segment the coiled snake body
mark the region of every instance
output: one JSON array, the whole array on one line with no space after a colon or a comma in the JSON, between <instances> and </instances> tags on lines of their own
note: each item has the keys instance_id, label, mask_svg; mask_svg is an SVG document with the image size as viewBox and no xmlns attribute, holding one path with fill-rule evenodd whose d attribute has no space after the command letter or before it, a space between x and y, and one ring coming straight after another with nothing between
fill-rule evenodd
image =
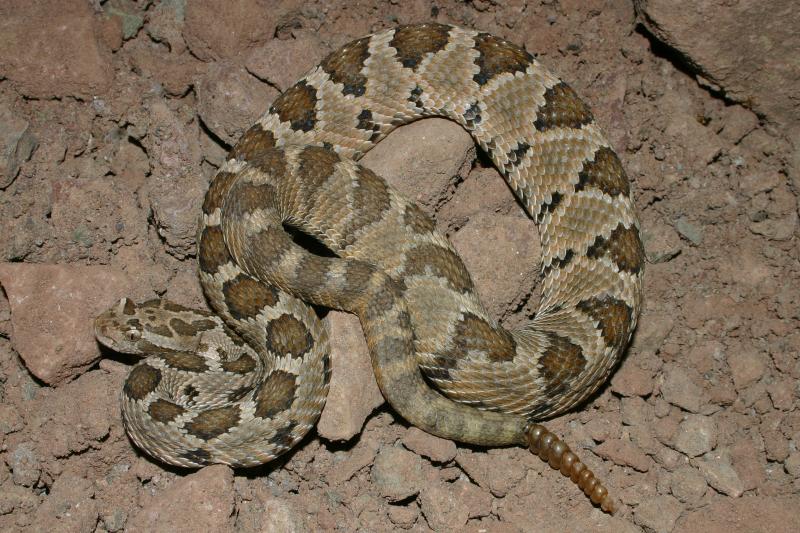
<instances>
[{"instance_id":1,"label":"coiled snake body","mask_svg":"<svg viewBox=\"0 0 800 533\"><path fill-rule=\"evenodd\" d=\"M264 463L291 448L315 425L327 394L329 367L326 330L307 303L347 310L359 316L368 344L378 384L392 407L410 423L441 437L479 445L527 444L580 485L604 510L614 509L604 487L557 438L532 421L562 413L590 395L607 377L630 338L640 309L643 252L627 179L618 158L598 129L588 108L566 84L551 74L521 48L486 33L437 24L401 26L353 41L334 53L274 101L267 113L242 136L213 180L205 198L198 243L201 283L215 314L185 308L159 299L137 305L127 299L96 319L97 338L115 349L150 355L133 369L121 394L126 430L139 447L165 462L188 467L220 462L243 467ZM356 160L396 127L425 116L443 116L460 123L489 155L530 216L537 221L543 248L541 304L531 323L512 333L500 328L478 301L468 272L447 240L434 230L432 220ZM316 237L336 256L314 255L294 242L286 226ZM432 390L423 375L442 392Z\"/></svg>"}]
</instances>

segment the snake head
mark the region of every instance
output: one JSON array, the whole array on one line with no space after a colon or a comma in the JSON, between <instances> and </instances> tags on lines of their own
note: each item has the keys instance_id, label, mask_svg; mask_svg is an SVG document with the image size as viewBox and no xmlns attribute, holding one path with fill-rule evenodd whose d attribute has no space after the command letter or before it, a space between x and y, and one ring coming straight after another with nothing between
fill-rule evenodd
<instances>
[{"instance_id":1,"label":"snake head","mask_svg":"<svg viewBox=\"0 0 800 533\"><path fill-rule=\"evenodd\" d=\"M138 345L143 335L143 328L141 322L137 316L137 306L133 301L127 298L122 298L116 305L96 317L94 325L96 337L101 344L120 353L141 354L142 352Z\"/></svg>"}]
</instances>

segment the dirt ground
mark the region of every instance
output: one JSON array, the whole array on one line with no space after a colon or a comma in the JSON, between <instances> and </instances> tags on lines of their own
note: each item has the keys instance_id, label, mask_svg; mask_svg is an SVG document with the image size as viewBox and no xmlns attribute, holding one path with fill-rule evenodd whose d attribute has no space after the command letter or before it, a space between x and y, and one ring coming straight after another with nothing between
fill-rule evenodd
<instances>
[{"instance_id":1,"label":"dirt ground","mask_svg":"<svg viewBox=\"0 0 800 533\"><path fill-rule=\"evenodd\" d=\"M0 531L639 531L673 532L800 531L800 389L800 262L798 216L800 185L800 40L795 2L624 0L320 1L46 0L0 3L0 284ZM642 225L648 262L643 317L627 356L608 384L583 408L548 422L606 482L623 505L616 516L603 515L568 481L524 449L479 449L435 439L406 424L381 402L367 364L334 354L334 386L321 425L284 459L249 471L217 466L195 471L167 468L138 452L123 432L117 398L132 360L100 350L92 338L91 317L123 296L142 299L158 295L192 306L204 305L196 274L194 233L202 194L229 147L276 96L332 50L354 38L401 23L432 20L474 27L522 44L587 99L629 172ZM462 253L490 310L507 325L520 325L537 305L538 239L498 174L456 125L431 119L400 129L366 157L365 162L423 205ZM350 317L334 315L340 352L364 355Z\"/></svg>"}]
</instances>

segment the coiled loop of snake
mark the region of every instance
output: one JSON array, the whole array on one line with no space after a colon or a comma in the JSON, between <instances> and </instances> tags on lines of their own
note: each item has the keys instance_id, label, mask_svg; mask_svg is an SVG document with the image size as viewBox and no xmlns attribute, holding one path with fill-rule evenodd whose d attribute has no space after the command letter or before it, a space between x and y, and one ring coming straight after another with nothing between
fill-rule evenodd
<instances>
[{"instance_id":1,"label":"coiled loop of snake","mask_svg":"<svg viewBox=\"0 0 800 533\"><path fill-rule=\"evenodd\" d=\"M358 314L365 332L378 384L391 405L410 423L444 438L481 445L525 445L574 481L607 512L616 508L605 488L559 439L531 421L560 414L588 397L603 382L620 357L637 322L644 258L627 177L589 110L573 91L521 48L489 34L438 24L401 26L353 41L334 53L283 94L233 148L206 193L198 243L201 283L216 316L196 315L158 303L140 309L127 302L98 322L98 336L110 342L113 328L135 331L153 347L169 348L133 369L122 396L127 429L139 446L164 461L191 467L218 461L240 466L262 463L292 447L315 424L326 393L329 367L324 329L304 302L343 309ZM487 153L539 229L543 250L541 303L530 325L512 332L499 327L477 299L470 275L448 241L435 231L431 220L374 174L353 162L398 126L426 116L442 116L460 123ZM337 257L313 255L294 243L286 225L311 235L326 245ZM208 391L225 377L256 376L248 388L223 389L224 402ZM168 344L185 333L201 334L185 344ZM432 391L425 377L443 393ZM190 384L175 386L179 377Z\"/></svg>"}]
</instances>

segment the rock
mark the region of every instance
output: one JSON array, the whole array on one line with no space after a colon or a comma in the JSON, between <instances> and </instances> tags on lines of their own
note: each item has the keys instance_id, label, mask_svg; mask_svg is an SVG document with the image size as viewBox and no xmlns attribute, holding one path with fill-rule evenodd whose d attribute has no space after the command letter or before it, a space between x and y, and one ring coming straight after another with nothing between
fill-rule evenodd
<instances>
[{"instance_id":1,"label":"rock","mask_svg":"<svg viewBox=\"0 0 800 533\"><path fill-rule=\"evenodd\" d=\"M112 82L114 73L109 51L99 47L95 34L99 22L93 15L89 4L80 0L45 0L31 3L21 2L4 3L0 9L0 48L4 51L0 58L0 72L12 82L23 95L35 98L61 98L67 96L87 99L106 92Z\"/></svg>"},{"instance_id":2,"label":"rock","mask_svg":"<svg viewBox=\"0 0 800 533\"><path fill-rule=\"evenodd\" d=\"M774 408L783 411L788 411L792 409L794 405L795 391L795 380L791 378L778 378L766 388L768 392Z\"/></svg>"},{"instance_id":3,"label":"rock","mask_svg":"<svg viewBox=\"0 0 800 533\"><path fill-rule=\"evenodd\" d=\"M232 145L241 135L248 128L266 111L270 103L278 94L276 90L257 80L241 67L234 64L217 62L211 65L203 77L196 85L198 114L207 128L226 143Z\"/></svg>"},{"instance_id":4,"label":"rock","mask_svg":"<svg viewBox=\"0 0 800 533\"><path fill-rule=\"evenodd\" d=\"M28 512L32 511L40 505L40 498L33 493L30 489L12 484L9 484L2 487L3 489L0 493L0 516L9 514L16 510L23 512Z\"/></svg>"},{"instance_id":5,"label":"rock","mask_svg":"<svg viewBox=\"0 0 800 533\"><path fill-rule=\"evenodd\" d=\"M594 448L594 453L602 458L610 460L616 464L622 466L629 466L640 472L644 472L648 471L652 462L649 457L642 452L635 444L626 439L609 439Z\"/></svg>"},{"instance_id":6,"label":"rock","mask_svg":"<svg viewBox=\"0 0 800 533\"><path fill-rule=\"evenodd\" d=\"M130 532L165 531L184 532L203 531L232 531L234 506L233 472L227 465L213 465L174 480L165 490L145 499L140 510L129 521L126 531Z\"/></svg>"},{"instance_id":7,"label":"rock","mask_svg":"<svg viewBox=\"0 0 800 533\"><path fill-rule=\"evenodd\" d=\"M489 449L486 453L476 453L460 448L456 456L456 462L466 474L482 488L490 490L493 495L499 498L503 497L525 477L526 469L519 467L519 459Z\"/></svg>"},{"instance_id":8,"label":"rock","mask_svg":"<svg viewBox=\"0 0 800 533\"><path fill-rule=\"evenodd\" d=\"M403 443L405 447L419 455L426 457L437 463L445 463L449 462L455 458L457 451L456 444L452 441L443 439L425 432L413 426L408 428L403 438Z\"/></svg>"},{"instance_id":9,"label":"rock","mask_svg":"<svg viewBox=\"0 0 800 533\"><path fill-rule=\"evenodd\" d=\"M36 430L39 452L43 455L58 457L66 457L100 447L102 442L125 440L122 431L119 407L117 400L125 373L118 373L111 378L103 371L91 371L56 389L44 389L33 401L31 410L39 416L30 417L43 425ZM74 398L80 398L82 409L74 409ZM51 419L45 424L41 422L44 412ZM115 438L109 438L112 432L112 428L116 428Z\"/></svg>"},{"instance_id":10,"label":"rock","mask_svg":"<svg viewBox=\"0 0 800 533\"><path fill-rule=\"evenodd\" d=\"M387 514L389 519L393 524L402 529L409 529L416 523L419 516L419 509L416 504L413 503L407 506L397 505L388 506Z\"/></svg>"},{"instance_id":11,"label":"rock","mask_svg":"<svg viewBox=\"0 0 800 533\"><path fill-rule=\"evenodd\" d=\"M185 21L182 34L192 53L202 61L217 60L235 57L249 47L267 41L273 37L277 19L284 10L279 3L272 2L267 4L254 0L242 0L232 4L224 0L210 0L202 2L190 2L185 5Z\"/></svg>"},{"instance_id":12,"label":"rock","mask_svg":"<svg viewBox=\"0 0 800 533\"><path fill-rule=\"evenodd\" d=\"M381 142L361 159L360 163L368 167L407 197L422 206L430 215L442 201L458 177L463 178L468 174L475 155L475 145L470 136L461 127L449 120L438 118L431 118L407 125L397 130Z\"/></svg>"},{"instance_id":13,"label":"rock","mask_svg":"<svg viewBox=\"0 0 800 533\"><path fill-rule=\"evenodd\" d=\"M670 479L670 485L672 494L682 502L693 505L700 501L707 490L707 484L703 475L695 468L685 465L674 472Z\"/></svg>"},{"instance_id":14,"label":"rock","mask_svg":"<svg viewBox=\"0 0 800 533\"><path fill-rule=\"evenodd\" d=\"M679 451L690 457L695 457L708 452L713 449L716 444L717 438L717 428L713 419L709 417L701 415L687 415L678 427L674 440L675 448Z\"/></svg>"},{"instance_id":15,"label":"rock","mask_svg":"<svg viewBox=\"0 0 800 533\"><path fill-rule=\"evenodd\" d=\"M331 486L336 486L352 478L360 470L372 464L378 451L379 445L376 441L370 438L362 438L357 443L350 453L339 452L347 457L337 463L336 467L328 477L328 481Z\"/></svg>"},{"instance_id":16,"label":"rock","mask_svg":"<svg viewBox=\"0 0 800 533\"><path fill-rule=\"evenodd\" d=\"M800 38L795 30L799 23L793 0L781 0L768 3L742 3L720 10L720 2L708 0L702 2L661 0L638 0L636 4L639 19L649 31L668 46L677 50L697 74L699 82L735 101L743 103L777 123L786 126L797 123L800 118L800 109L794 101L792 88L800 83L800 72L795 61L786 61L800 46ZM705 31L708 20L714 20L714 32ZM769 38L763 38L768 27Z\"/></svg>"},{"instance_id":17,"label":"rock","mask_svg":"<svg viewBox=\"0 0 800 533\"><path fill-rule=\"evenodd\" d=\"M5 404L0 404L0 434L7 435L19 431L25 426L24 421L15 406L12 404L3 403Z\"/></svg>"},{"instance_id":18,"label":"rock","mask_svg":"<svg viewBox=\"0 0 800 533\"><path fill-rule=\"evenodd\" d=\"M703 389L695 383L690 376L687 370L676 364L671 364L664 367L660 382L661 393L663 398L670 403L693 413L698 413L706 401Z\"/></svg>"},{"instance_id":19,"label":"rock","mask_svg":"<svg viewBox=\"0 0 800 533\"><path fill-rule=\"evenodd\" d=\"M613 375L611 382L611 387L614 392L624 396L647 396L653 391L653 373L638 366L631 358L627 358Z\"/></svg>"},{"instance_id":20,"label":"rock","mask_svg":"<svg viewBox=\"0 0 800 533\"><path fill-rule=\"evenodd\" d=\"M304 513L289 502L280 498L271 497L262 501L263 510L260 514L259 531L270 532L295 533L302 533L310 530L306 524L304 518Z\"/></svg>"},{"instance_id":21,"label":"rock","mask_svg":"<svg viewBox=\"0 0 800 533\"><path fill-rule=\"evenodd\" d=\"M371 472L372 480L383 497L392 502L397 502L418 494L424 483L423 479L421 459L413 453L401 448L391 446L387 446L382 448L376 457Z\"/></svg>"},{"instance_id":22,"label":"rock","mask_svg":"<svg viewBox=\"0 0 800 533\"><path fill-rule=\"evenodd\" d=\"M21 164L29 160L38 143L36 139L31 132L27 121L15 115L11 109L4 105L0 105L0 189L4 189L10 185L18 175Z\"/></svg>"},{"instance_id":23,"label":"rock","mask_svg":"<svg viewBox=\"0 0 800 533\"><path fill-rule=\"evenodd\" d=\"M299 80L308 71L322 60L330 51L330 47L314 32L301 30L295 33L295 38L284 40L273 39L252 50L245 61L245 65L248 71L258 78L270 84L282 92Z\"/></svg>"},{"instance_id":24,"label":"rock","mask_svg":"<svg viewBox=\"0 0 800 533\"><path fill-rule=\"evenodd\" d=\"M448 230L462 228L470 218L482 213L516 214L521 216L522 208L518 205L512 192L498 172L494 167L474 167L463 182L458 184L453 196L441 207L437 214L437 219L440 229L444 227Z\"/></svg>"},{"instance_id":25,"label":"rock","mask_svg":"<svg viewBox=\"0 0 800 533\"><path fill-rule=\"evenodd\" d=\"M469 519L488 515L491 511L492 497L468 481L464 479L449 486L439 483L426 486L420 495L420 504L421 510L431 528L435 531L456 531L461 530Z\"/></svg>"},{"instance_id":26,"label":"rock","mask_svg":"<svg viewBox=\"0 0 800 533\"><path fill-rule=\"evenodd\" d=\"M64 473L57 478L51 488L48 496L37 510L35 516L36 525L42 531L72 531L77 532L94 531L98 517L98 504L94 498L95 492L92 481L69 473Z\"/></svg>"},{"instance_id":27,"label":"rock","mask_svg":"<svg viewBox=\"0 0 800 533\"><path fill-rule=\"evenodd\" d=\"M8 297L12 312L13 342L27 368L38 378L50 385L59 385L81 374L98 360L101 355L94 337L93 322L95 316L110 306L117 298L133 292L133 283L124 273L103 266L39 265L25 263L13 264L0 264L0 281Z\"/></svg>"},{"instance_id":28,"label":"rock","mask_svg":"<svg viewBox=\"0 0 800 533\"><path fill-rule=\"evenodd\" d=\"M777 218L772 217L759 221L751 222L748 227L753 234L761 235L771 240L780 241L784 241L790 239L794 234L798 225L798 216L796 212L789 212L784 216Z\"/></svg>"},{"instance_id":29,"label":"rock","mask_svg":"<svg viewBox=\"0 0 800 533\"><path fill-rule=\"evenodd\" d=\"M762 451L758 449L751 438L743 438L737 440L730 448L730 461L737 475L742 482L742 487L743 491L747 491L757 489L765 484L767 480L767 474L766 470L767 466L763 459Z\"/></svg>"},{"instance_id":30,"label":"rock","mask_svg":"<svg viewBox=\"0 0 800 533\"><path fill-rule=\"evenodd\" d=\"M40 460L37 451L32 443L27 441L19 444L6 455L6 461L12 472L12 479L15 484L26 487L32 487L39 481L41 474Z\"/></svg>"},{"instance_id":31,"label":"rock","mask_svg":"<svg viewBox=\"0 0 800 533\"><path fill-rule=\"evenodd\" d=\"M681 253L682 249L680 238L673 228L665 224L658 224L653 227L644 227L642 237L648 262L655 264L660 263L667 262Z\"/></svg>"},{"instance_id":32,"label":"rock","mask_svg":"<svg viewBox=\"0 0 800 533\"><path fill-rule=\"evenodd\" d=\"M723 447L712 452L708 452L701 458L693 459L692 464L698 468L704 476L708 484L721 493L734 497L740 497L744 490L744 486L742 481L731 463L730 452Z\"/></svg>"},{"instance_id":33,"label":"rock","mask_svg":"<svg viewBox=\"0 0 800 533\"><path fill-rule=\"evenodd\" d=\"M726 354L727 360L736 389L740 391L745 388L761 379L766 370L766 357L755 347L751 345L738 345L731 348Z\"/></svg>"},{"instance_id":34,"label":"rock","mask_svg":"<svg viewBox=\"0 0 800 533\"><path fill-rule=\"evenodd\" d=\"M652 353L656 353L674 326L674 317L666 313L650 312L645 312L640 320L629 350L632 354L641 351Z\"/></svg>"},{"instance_id":35,"label":"rock","mask_svg":"<svg viewBox=\"0 0 800 533\"><path fill-rule=\"evenodd\" d=\"M662 495L650 498L641 503L636 509L634 516L635 522L644 527L657 533L668 533L672 531L678 519L683 511L683 505L670 495Z\"/></svg>"},{"instance_id":36,"label":"rock","mask_svg":"<svg viewBox=\"0 0 800 533\"><path fill-rule=\"evenodd\" d=\"M692 223L685 217L680 217L675 221L674 226L675 230L683 237L696 246L701 245L703 236L702 233L702 228Z\"/></svg>"},{"instance_id":37,"label":"rock","mask_svg":"<svg viewBox=\"0 0 800 533\"><path fill-rule=\"evenodd\" d=\"M531 292L538 278L541 255L540 243L533 221L525 217L510 215L503 215L479 213L470 219L450 240L471 274L479 297L486 307L490 316L501 316L520 306Z\"/></svg>"},{"instance_id":38,"label":"rock","mask_svg":"<svg viewBox=\"0 0 800 533\"><path fill-rule=\"evenodd\" d=\"M753 532L761 531L780 532L800 531L800 513L796 512L800 504L800 496L795 494L786 496L754 496L737 499L717 497L708 505L686 514L681 522L675 529L674 533L692 533L699 532L708 533Z\"/></svg>"},{"instance_id":39,"label":"rock","mask_svg":"<svg viewBox=\"0 0 800 533\"><path fill-rule=\"evenodd\" d=\"M207 181L199 174L187 172L176 176L160 176L149 179L143 190L147 196L158 233L166 243L168 253L179 259L183 259L196 253L196 240L198 216L203 197L208 186ZM164 190L175 191L169 194L164 194Z\"/></svg>"},{"instance_id":40,"label":"rock","mask_svg":"<svg viewBox=\"0 0 800 533\"><path fill-rule=\"evenodd\" d=\"M385 401L378 387L372 368L369 353L359 320L355 315L331 310L327 317L330 334L332 369L329 392L326 403L317 426L317 431L321 437L329 440L340 441L347 441L360 432L367 417Z\"/></svg>"},{"instance_id":41,"label":"rock","mask_svg":"<svg viewBox=\"0 0 800 533\"><path fill-rule=\"evenodd\" d=\"M783 463L785 471L789 474L795 478L800 478L800 452L792 452L786 459Z\"/></svg>"}]
</instances>

